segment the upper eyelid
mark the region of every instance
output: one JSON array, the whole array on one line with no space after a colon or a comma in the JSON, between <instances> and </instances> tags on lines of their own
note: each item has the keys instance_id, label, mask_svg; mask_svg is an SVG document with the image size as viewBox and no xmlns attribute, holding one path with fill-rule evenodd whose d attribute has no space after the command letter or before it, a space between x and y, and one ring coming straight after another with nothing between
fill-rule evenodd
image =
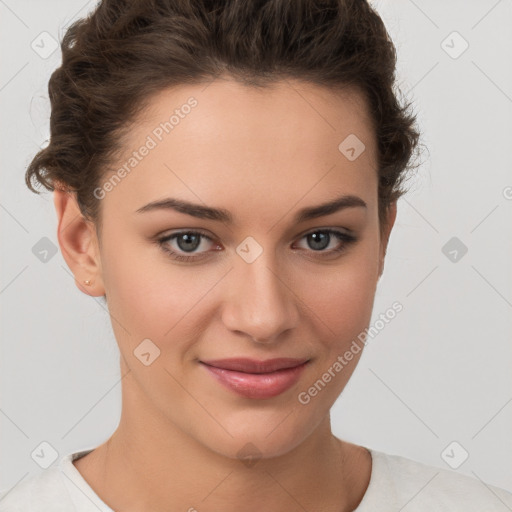
<instances>
[{"instance_id":1,"label":"upper eyelid","mask_svg":"<svg viewBox=\"0 0 512 512\"><path fill-rule=\"evenodd\" d=\"M191 228L189 229L185 228L183 229L179 229L170 233L159 235L157 235L159 239L166 238L170 238L170 237L188 233L199 234L211 240L216 240L216 237L212 236L198 228ZM315 228L311 228L297 235L295 238L299 237L301 238L309 234L317 232L330 230L348 234L349 235L355 235L354 231L348 228L343 228L332 226L325 226L323 227Z\"/></svg>"},{"instance_id":2,"label":"upper eyelid","mask_svg":"<svg viewBox=\"0 0 512 512\"><path fill-rule=\"evenodd\" d=\"M160 235L157 237L159 240L163 240L172 239L173 237L177 237L184 234L190 233L194 234L198 234L203 237L206 238L211 241L215 241L215 238L199 230L195 229L185 229L166 234Z\"/></svg>"}]
</instances>

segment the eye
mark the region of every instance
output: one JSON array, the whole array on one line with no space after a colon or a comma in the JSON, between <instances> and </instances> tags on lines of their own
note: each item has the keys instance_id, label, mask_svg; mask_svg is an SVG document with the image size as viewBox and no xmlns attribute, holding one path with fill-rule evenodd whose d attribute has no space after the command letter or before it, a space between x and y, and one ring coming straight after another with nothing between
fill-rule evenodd
<instances>
[{"instance_id":1,"label":"eye","mask_svg":"<svg viewBox=\"0 0 512 512\"><path fill-rule=\"evenodd\" d=\"M157 242L163 251L170 255L173 259L181 261L194 261L205 258L203 255L209 252L207 247L213 243L213 239L204 233L197 231L183 231L168 235L157 240ZM318 229L302 236L300 240L305 239L311 250L308 252L319 253L320 257L340 253L347 249L348 245L353 243L358 239L354 235L330 228ZM333 248L326 250L335 241L339 242ZM214 250L221 250L218 244ZM199 247L204 250L198 251ZM175 245L171 246L172 241Z\"/></svg>"},{"instance_id":2,"label":"eye","mask_svg":"<svg viewBox=\"0 0 512 512\"><path fill-rule=\"evenodd\" d=\"M164 251L172 256L172 258L181 261L193 261L201 258L201 256L193 256L183 255L182 253L196 254L193 252L200 247L204 247L203 239L213 243L213 241L210 237L203 233L198 231L184 231L169 235L159 239L158 242L160 246ZM177 250L169 247L169 242L171 241L175 242L177 246ZM206 245L210 245L207 242Z\"/></svg>"},{"instance_id":3,"label":"eye","mask_svg":"<svg viewBox=\"0 0 512 512\"><path fill-rule=\"evenodd\" d=\"M301 239L305 239L308 245L312 250L311 252L321 253L321 256L330 255L336 253L340 253L346 250L350 244L354 243L357 239L354 235L333 229L327 228L325 229L318 229L304 235ZM329 250L325 250L334 242L338 242L335 246Z\"/></svg>"}]
</instances>

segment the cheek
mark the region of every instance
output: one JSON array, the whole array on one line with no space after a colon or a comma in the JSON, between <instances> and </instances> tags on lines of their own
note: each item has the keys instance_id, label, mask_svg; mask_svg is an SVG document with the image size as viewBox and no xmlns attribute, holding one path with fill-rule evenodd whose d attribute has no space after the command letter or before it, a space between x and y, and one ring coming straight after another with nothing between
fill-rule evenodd
<instances>
[{"instance_id":1,"label":"cheek","mask_svg":"<svg viewBox=\"0 0 512 512\"><path fill-rule=\"evenodd\" d=\"M324 333L323 339L330 345L335 345L337 349L351 342L370 322L378 277L378 259L375 244L366 244L369 246L361 246L329 271L324 270L302 280L302 290L298 293L299 297L303 297L309 311L308 315L315 323L315 331Z\"/></svg>"},{"instance_id":2,"label":"cheek","mask_svg":"<svg viewBox=\"0 0 512 512\"><path fill-rule=\"evenodd\" d=\"M183 371L181 366L190 355L190 351L201 335L208 327L215 310L211 302L211 291L226 272L225 268L215 268L204 266L192 266L172 264L156 245L139 241L128 243L112 239L105 249L103 270L109 309L111 316L113 329L120 350L131 369L140 371L139 362L133 358L134 352L144 339L149 339L161 350L158 365L163 365L174 371L177 377Z\"/></svg>"},{"instance_id":3,"label":"cheek","mask_svg":"<svg viewBox=\"0 0 512 512\"><path fill-rule=\"evenodd\" d=\"M145 338L154 339L156 344L184 317L194 301L199 299L199 290L195 290L193 285L197 280L189 280L184 267L174 267L165 261L165 255L160 254L158 247L146 242L128 242L124 240L129 237L107 238L108 242L104 246L102 257L102 268L108 303L114 329L121 339L132 338L133 344Z\"/></svg>"},{"instance_id":4,"label":"cheek","mask_svg":"<svg viewBox=\"0 0 512 512\"><path fill-rule=\"evenodd\" d=\"M372 256L372 252L364 250L348 258L329 275L310 280L307 289L316 291L309 294L305 311L312 323L311 328L317 362L305 380L298 396L299 401L302 405L304 397L312 401L313 406L310 412L317 418L323 417L344 389L358 363L364 348L361 335L368 326L371 320L377 277L376 258Z\"/></svg>"}]
</instances>

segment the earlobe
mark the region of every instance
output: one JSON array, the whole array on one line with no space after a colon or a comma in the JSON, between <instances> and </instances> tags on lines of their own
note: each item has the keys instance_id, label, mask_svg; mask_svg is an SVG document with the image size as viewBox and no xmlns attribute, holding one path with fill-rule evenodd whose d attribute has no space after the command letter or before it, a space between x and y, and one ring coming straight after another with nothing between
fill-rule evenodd
<instances>
[{"instance_id":1,"label":"earlobe","mask_svg":"<svg viewBox=\"0 0 512 512\"><path fill-rule=\"evenodd\" d=\"M104 296L105 292L101 274L101 261L94 223L85 219L80 210L77 202L75 193L64 188L56 188L53 193L58 223L57 236L63 257L74 276L77 287L85 294L95 296ZM84 282L89 280L89 286Z\"/></svg>"},{"instance_id":2,"label":"earlobe","mask_svg":"<svg viewBox=\"0 0 512 512\"><path fill-rule=\"evenodd\" d=\"M391 231L394 225L396 219L397 211L397 202L395 201L389 204L389 206L387 210L386 223L382 233L381 239L380 254L379 272L378 277L380 278L383 272L384 268L384 263L388 244Z\"/></svg>"}]
</instances>

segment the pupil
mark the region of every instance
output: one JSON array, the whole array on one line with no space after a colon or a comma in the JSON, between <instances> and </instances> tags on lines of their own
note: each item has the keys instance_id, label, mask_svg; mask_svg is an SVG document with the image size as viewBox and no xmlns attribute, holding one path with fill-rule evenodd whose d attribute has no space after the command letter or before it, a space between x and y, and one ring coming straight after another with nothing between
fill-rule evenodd
<instances>
[{"instance_id":1,"label":"pupil","mask_svg":"<svg viewBox=\"0 0 512 512\"><path fill-rule=\"evenodd\" d=\"M197 248L200 242L200 237L196 235L187 233L181 235L177 238L179 249L186 251L192 251ZM180 243L183 239L186 243Z\"/></svg>"},{"instance_id":2,"label":"pupil","mask_svg":"<svg viewBox=\"0 0 512 512\"><path fill-rule=\"evenodd\" d=\"M330 238L330 233L317 232L319 233L313 233L308 236L308 242L311 242L310 247L317 250L325 249L329 244Z\"/></svg>"}]
</instances>

